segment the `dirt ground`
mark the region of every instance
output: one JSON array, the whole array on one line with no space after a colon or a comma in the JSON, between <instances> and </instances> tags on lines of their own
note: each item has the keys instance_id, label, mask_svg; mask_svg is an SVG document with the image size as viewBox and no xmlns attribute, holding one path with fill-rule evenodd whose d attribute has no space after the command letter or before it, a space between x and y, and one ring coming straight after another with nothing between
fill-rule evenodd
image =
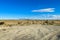
<instances>
[{"instance_id":1,"label":"dirt ground","mask_svg":"<svg viewBox=\"0 0 60 40\"><path fill-rule=\"evenodd\" d=\"M44 25L36 24L32 24L30 25L25 26L15 25L11 26L11 27L9 26L5 27L7 26L0 25L0 40L60 40L60 26L48 25Z\"/></svg>"}]
</instances>

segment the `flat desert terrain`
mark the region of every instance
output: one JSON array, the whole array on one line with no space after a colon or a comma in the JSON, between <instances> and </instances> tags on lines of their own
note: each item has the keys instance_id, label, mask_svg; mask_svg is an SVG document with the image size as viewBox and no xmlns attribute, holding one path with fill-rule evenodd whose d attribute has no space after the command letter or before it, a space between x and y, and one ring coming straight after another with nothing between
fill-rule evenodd
<instances>
[{"instance_id":1,"label":"flat desert terrain","mask_svg":"<svg viewBox=\"0 0 60 40\"><path fill-rule=\"evenodd\" d=\"M53 24L55 25L51 24L50 26L49 22L51 21L42 23L40 21L36 23L36 21L32 22L34 21L28 21L30 22L22 21L24 22L18 21L19 22L15 21L1 21L0 24L0 40L60 40L60 26L58 25L57 25ZM53 23L53 22L52 21L52 23ZM18 24L17 25L17 23L18 23ZM29 26L29 24L30 24L30 25Z\"/></svg>"}]
</instances>

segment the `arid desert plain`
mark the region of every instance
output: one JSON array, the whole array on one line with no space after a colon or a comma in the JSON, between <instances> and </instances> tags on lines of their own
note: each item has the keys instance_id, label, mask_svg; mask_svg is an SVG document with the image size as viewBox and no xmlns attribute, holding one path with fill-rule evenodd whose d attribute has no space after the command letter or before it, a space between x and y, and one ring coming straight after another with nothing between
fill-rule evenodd
<instances>
[{"instance_id":1,"label":"arid desert plain","mask_svg":"<svg viewBox=\"0 0 60 40\"><path fill-rule=\"evenodd\" d=\"M60 20L0 20L0 40L60 40Z\"/></svg>"}]
</instances>

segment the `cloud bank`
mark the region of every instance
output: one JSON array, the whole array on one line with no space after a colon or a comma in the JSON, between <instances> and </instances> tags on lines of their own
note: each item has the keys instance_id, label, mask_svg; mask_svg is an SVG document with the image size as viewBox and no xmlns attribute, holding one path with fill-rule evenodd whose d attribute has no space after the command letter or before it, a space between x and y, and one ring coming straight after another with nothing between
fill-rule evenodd
<instances>
[{"instance_id":1,"label":"cloud bank","mask_svg":"<svg viewBox=\"0 0 60 40\"><path fill-rule=\"evenodd\" d=\"M55 12L55 8L46 8L44 9L32 10L32 12Z\"/></svg>"},{"instance_id":2,"label":"cloud bank","mask_svg":"<svg viewBox=\"0 0 60 40\"><path fill-rule=\"evenodd\" d=\"M46 14L48 15L44 14L40 15L42 16L38 15L36 15L29 18L32 19L42 19L46 20L44 19L55 20L60 20L60 15L56 15L48 14L50 15Z\"/></svg>"}]
</instances>

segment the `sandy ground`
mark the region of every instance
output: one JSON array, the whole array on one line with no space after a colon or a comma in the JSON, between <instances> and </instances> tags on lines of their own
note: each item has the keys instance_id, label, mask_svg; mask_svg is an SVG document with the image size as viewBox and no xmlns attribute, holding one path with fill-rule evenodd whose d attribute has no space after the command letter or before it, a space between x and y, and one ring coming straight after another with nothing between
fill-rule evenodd
<instances>
[{"instance_id":1,"label":"sandy ground","mask_svg":"<svg viewBox=\"0 0 60 40\"><path fill-rule=\"evenodd\" d=\"M60 40L60 26L47 25L31 25L27 26L14 26L8 27L0 26L0 40Z\"/></svg>"}]
</instances>

